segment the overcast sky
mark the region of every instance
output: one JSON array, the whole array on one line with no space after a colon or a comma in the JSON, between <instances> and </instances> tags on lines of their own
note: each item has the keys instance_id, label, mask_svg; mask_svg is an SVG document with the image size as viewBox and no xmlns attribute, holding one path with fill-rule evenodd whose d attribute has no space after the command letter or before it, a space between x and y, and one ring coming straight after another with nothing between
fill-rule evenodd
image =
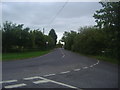
<instances>
[{"instance_id":1,"label":"overcast sky","mask_svg":"<svg viewBox=\"0 0 120 90\"><path fill-rule=\"evenodd\" d=\"M61 38L64 32L64 31L68 31L72 30L77 31L79 27L94 25L96 24L95 21L94 17L93 19L93 13L94 15L95 11L100 9L101 8L102 8L100 4L97 2L68 2L62 10L53 21L53 19L61 8L62 8L65 3L66 2L28 2L5 2L3 3L2 4L2 18L3 22L6 21L10 21L14 23L20 24L24 24L25 27L29 27L32 29L38 29L38 27L41 31L43 27L44 29L45 27L45 35L46 33L47 35L51 28L54 28L57 34L58 38L58 40Z\"/></svg>"}]
</instances>

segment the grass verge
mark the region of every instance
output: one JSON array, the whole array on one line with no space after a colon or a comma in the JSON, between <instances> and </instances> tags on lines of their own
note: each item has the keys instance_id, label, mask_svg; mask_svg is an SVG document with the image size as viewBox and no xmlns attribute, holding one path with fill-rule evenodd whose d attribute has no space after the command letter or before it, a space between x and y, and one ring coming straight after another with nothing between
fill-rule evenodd
<instances>
[{"instance_id":1,"label":"grass verge","mask_svg":"<svg viewBox=\"0 0 120 90\"><path fill-rule=\"evenodd\" d=\"M103 61L108 62L115 64L118 64L119 63L118 60L113 58L100 55L92 55L80 54L81 55L86 56L91 58L95 58L95 59Z\"/></svg>"},{"instance_id":2,"label":"grass verge","mask_svg":"<svg viewBox=\"0 0 120 90\"><path fill-rule=\"evenodd\" d=\"M74 53L77 53L83 56L87 56L88 57L97 59L102 61L109 62L114 64L118 64L120 62L118 60L113 58L101 55L91 55L83 54L76 52Z\"/></svg>"},{"instance_id":3,"label":"grass verge","mask_svg":"<svg viewBox=\"0 0 120 90\"><path fill-rule=\"evenodd\" d=\"M98 56L100 55L96 56L89 56L95 58L96 58L96 59L108 62L115 64L118 64L118 60L116 59L104 56Z\"/></svg>"},{"instance_id":4,"label":"grass verge","mask_svg":"<svg viewBox=\"0 0 120 90\"><path fill-rule=\"evenodd\" d=\"M2 61L8 61L22 59L31 58L43 55L48 53L52 51L50 50L46 51L39 51L27 52L19 53L21 52L17 53L3 53L2 56Z\"/></svg>"}]
</instances>

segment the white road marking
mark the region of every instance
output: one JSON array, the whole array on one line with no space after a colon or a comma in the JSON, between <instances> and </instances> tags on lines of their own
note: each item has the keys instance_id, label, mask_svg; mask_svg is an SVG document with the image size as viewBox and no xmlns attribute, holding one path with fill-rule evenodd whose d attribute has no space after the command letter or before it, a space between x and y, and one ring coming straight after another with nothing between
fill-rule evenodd
<instances>
[{"instance_id":1,"label":"white road marking","mask_svg":"<svg viewBox=\"0 0 120 90\"><path fill-rule=\"evenodd\" d=\"M57 75L55 74L47 74L49 75L44 75L45 77L50 76Z\"/></svg>"},{"instance_id":2,"label":"white road marking","mask_svg":"<svg viewBox=\"0 0 120 90\"><path fill-rule=\"evenodd\" d=\"M63 72L60 72L60 74L70 73L69 72L71 71L67 71Z\"/></svg>"},{"instance_id":3,"label":"white road marking","mask_svg":"<svg viewBox=\"0 0 120 90\"><path fill-rule=\"evenodd\" d=\"M70 85L59 82L52 80L41 77L40 78L40 79L47 80L50 82L64 86L71 88L75 88L78 89L78 88Z\"/></svg>"},{"instance_id":4,"label":"white road marking","mask_svg":"<svg viewBox=\"0 0 120 90\"><path fill-rule=\"evenodd\" d=\"M39 76L35 76L33 77L23 78L24 80L28 80L35 79L39 78Z\"/></svg>"},{"instance_id":5,"label":"white road marking","mask_svg":"<svg viewBox=\"0 0 120 90\"><path fill-rule=\"evenodd\" d=\"M42 83L52 82L58 84L69 87L70 88L78 88L70 85L69 85L59 82L58 82L51 80L43 78L38 76L33 76L35 77L23 78L24 80L28 80L40 78L44 80L41 80L33 82L33 83L37 84ZM5 88L13 88L25 86L27 85L23 83L22 84L18 84L5 86ZM9 80L7 81L0 81L0 85L2 83L8 83L17 82L17 80ZM98 64L99 64L99 60L98 59L97 63L94 64L89 66L90 67L92 67ZM45 77L50 76L57 75L55 74L47 74L49 75L44 75ZM67 71L63 72L60 72L60 74L70 73L69 72L71 71ZM82 69L74 69L74 71L78 71ZM83 67L83 69L87 69L89 67ZM62 51L61 49L61 53L64 54ZM64 57L65 57L65 55L61 56Z\"/></svg>"},{"instance_id":6,"label":"white road marking","mask_svg":"<svg viewBox=\"0 0 120 90\"><path fill-rule=\"evenodd\" d=\"M95 64L99 64L99 59L98 62Z\"/></svg>"},{"instance_id":7,"label":"white road marking","mask_svg":"<svg viewBox=\"0 0 120 90\"><path fill-rule=\"evenodd\" d=\"M64 58L66 56L64 55L61 57Z\"/></svg>"},{"instance_id":8,"label":"white road marking","mask_svg":"<svg viewBox=\"0 0 120 90\"><path fill-rule=\"evenodd\" d=\"M93 67L93 65L89 66L92 67Z\"/></svg>"},{"instance_id":9,"label":"white road marking","mask_svg":"<svg viewBox=\"0 0 120 90\"><path fill-rule=\"evenodd\" d=\"M79 71L81 69L74 69L74 71Z\"/></svg>"},{"instance_id":10,"label":"white road marking","mask_svg":"<svg viewBox=\"0 0 120 90\"><path fill-rule=\"evenodd\" d=\"M87 69L89 67L83 67L83 69Z\"/></svg>"},{"instance_id":11,"label":"white road marking","mask_svg":"<svg viewBox=\"0 0 120 90\"><path fill-rule=\"evenodd\" d=\"M7 81L1 81L0 84L3 83L8 83L17 82L17 80L9 80Z\"/></svg>"},{"instance_id":12,"label":"white road marking","mask_svg":"<svg viewBox=\"0 0 120 90\"><path fill-rule=\"evenodd\" d=\"M99 60L98 59L97 63L93 64L94 66L98 64L99 64Z\"/></svg>"},{"instance_id":13,"label":"white road marking","mask_svg":"<svg viewBox=\"0 0 120 90\"><path fill-rule=\"evenodd\" d=\"M76 88L77 90L77 87L66 84L59 82L51 80L50 79L51 82L64 86L71 88Z\"/></svg>"},{"instance_id":14,"label":"white road marking","mask_svg":"<svg viewBox=\"0 0 120 90\"><path fill-rule=\"evenodd\" d=\"M99 59L98 62L99 64Z\"/></svg>"},{"instance_id":15,"label":"white road marking","mask_svg":"<svg viewBox=\"0 0 120 90\"><path fill-rule=\"evenodd\" d=\"M44 79L46 80L41 80L33 82L34 84L45 83L49 82L51 81Z\"/></svg>"},{"instance_id":16,"label":"white road marking","mask_svg":"<svg viewBox=\"0 0 120 90\"><path fill-rule=\"evenodd\" d=\"M93 66L97 65L97 63L92 65L95 65Z\"/></svg>"},{"instance_id":17,"label":"white road marking","mask_svg":"<svg viewBox=\"0 0 120 90\"><path fill-rule=\"evenodd\" d=\"M27 85L23 83L22 84L18 84L5 86L5 88L15 88L25 86Z\"/></svg>"},{"instance_id":18,"label":"white road marking","mask_svg":"<svg viewBox=\"0 0 120 90\"><path fill-rule=\"evenodd\" d=\"M62 54L62 59L63 57L64 59L65 55L62 50L61 48L60 50Z\"/></svg>"}]
</instances>

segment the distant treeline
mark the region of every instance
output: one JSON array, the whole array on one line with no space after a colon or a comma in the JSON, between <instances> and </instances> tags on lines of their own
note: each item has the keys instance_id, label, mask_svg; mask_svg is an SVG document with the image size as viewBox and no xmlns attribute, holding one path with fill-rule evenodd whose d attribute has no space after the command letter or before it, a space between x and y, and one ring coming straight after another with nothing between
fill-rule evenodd
<instances>
[{"instance_id":1,"label":"distant treeline","mask_svg":"<svg viewBox=\"0 0 120 90\"><path fill-rule=\"evenodd\" d=\"M54 48L56 44L57 40L57 36L54 29L51 29L50 33L49 31L49 35L43 35L45 34L38 29L34 30L32 30L29 28L28 27L24 28L22 27L25 25L21 24L18 24L18 26L15 22L15 24L11 22L6 21L6 22L3 23L2 32L2 52L20 52L27 51L40 50L44 50Z\"/></svg>"},{"instance_id":2,"label":"distant treeline","mask_svg":"<svg viewBox=\"0 0 120 90\"><path fill-rule=\"evenodd\" d=\"M78 30L78 32L73 31L69 32L64 32L64 36L62 37L62 41L65 42L65 49L71 50L74 51L85 54L96 55L104 55L109 57L113 57L114 58L119 59L120 53L120 20L120 2L100 2L103 7L104 8L97 11L96 12L93 17L97 20L96 21L97 25L95 26L87 27L83 27Z\"/></svg>"}]
</instances>

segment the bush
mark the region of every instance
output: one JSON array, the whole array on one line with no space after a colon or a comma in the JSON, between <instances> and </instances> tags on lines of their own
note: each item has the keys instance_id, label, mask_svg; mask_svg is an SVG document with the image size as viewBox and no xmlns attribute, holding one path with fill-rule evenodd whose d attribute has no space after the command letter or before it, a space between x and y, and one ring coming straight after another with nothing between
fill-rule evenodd
<instances>
[{"instance_id":1,"label":"bush","mask_svg":"<svg viewBox=\"0 0 120 90\"><path fill-rule=\"evenodd\" d=\"M100 52L104 50L106 46L105 42L106 38L105 33L103 31L93 27L83 27L85 28L80 28L78 33L72 31L70 32L66 32L68 33L64 34L65 47L66 49L82 53L87 54L97 54L102 53Z\"/></svg>"}]
</instances>

